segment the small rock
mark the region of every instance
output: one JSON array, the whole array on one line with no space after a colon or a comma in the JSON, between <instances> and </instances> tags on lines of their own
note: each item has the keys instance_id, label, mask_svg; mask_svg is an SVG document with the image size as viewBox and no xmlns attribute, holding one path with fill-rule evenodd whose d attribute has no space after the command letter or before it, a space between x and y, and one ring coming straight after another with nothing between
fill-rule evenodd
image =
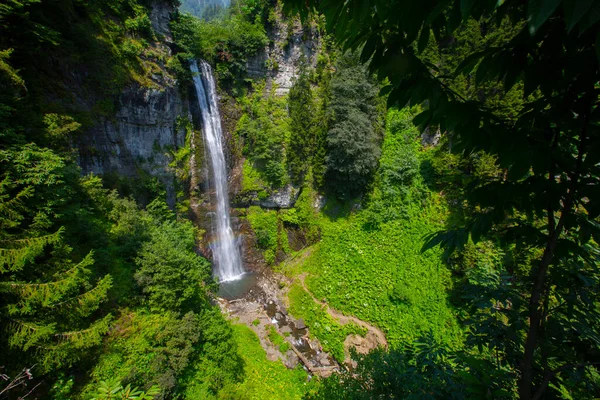
<instances>
[{"instance_id":1,"label":"small rock","mask_svg":"<svg viewBox=\"0 0 600 400\"><path fill-rule=\"evenodd\" d=\"M283 303L278 299L275 302L278 308L282 314L287 315L287 311Z\"/></svg>"},{"instance_id":2,"label":"small rock","mask_svg":"<svg viewBox=\"0 0 600 400\"><path fill-rule=\"evenodd\" d=\"M329 366L332 364L327 356L328 355L323 354L319 359L319 363L323 366Z\"/></svg>"},{"instance_id":3,"label":"small rock","mask_svg":"<svg viewBox=\"0 0 600 400\"><path fill-rule=\"evenodd\" d=\"M306 327L306 325L303 319L301 318L296 321L296 328L299 329L305 329Z\"/></svg>"},{"instance_id":4,"label":"small rock","mask_svg":"<svg viewBox=\"0 0 600 400\"><path fill-rule=\"evenodd\" d=\"M292 329L288 326L286 325L284 326L280 329L282 334L288 333L290 334L292 333Z\"/></svg>"},{"instance_id":5,"label":"small rock","mask_svg":"<svg viewBox=\"0 0 600 400\"><path fill-rule=\"evenodd\" d=\"M286 353L283 361L285 366L289 369L292 369L296 367L299 362L299 358L298 357L292 350L288 350Z\"/></svg>"},{"instance_id":6,"label":"small rock","mask_svg":"<svg viewBox=\"0 0 600 400\"><path fill-rule=\"evenodd\" d=\"M275 317L277 320L281 320L284 319L284 315L280 312L276 312Z\"/></svg>"}]
</instances>

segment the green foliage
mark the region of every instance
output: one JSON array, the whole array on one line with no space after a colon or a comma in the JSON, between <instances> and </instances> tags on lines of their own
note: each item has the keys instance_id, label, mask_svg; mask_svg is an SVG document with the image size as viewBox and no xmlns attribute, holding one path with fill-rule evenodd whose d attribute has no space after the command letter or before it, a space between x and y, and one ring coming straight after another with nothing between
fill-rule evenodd
<instances>
[{"instance_id":1,"label":"green foliage","mask_svg":"<svg viewBox=\"0 0 600 400\"><path fill-rule=\"evenodd\" d=\"M237 341L233 327L224 319L217 307L206 312L201 321L201 326L203 330L202 340L203 338L202 352L196 361L186 372L186 385L184 397L189 399L206 398L217 398L221 395L225 396L231 386L241 381L245 374L243 370L244 362L241 357L243 353L243 348Z\"/></svg>"},{"instance_id":2,"label":"green foliage","mask_svg":"<svg viewBox=\"0 0 600 400\"><path fill-rule=\"evenodd\" d=\"M95 396L91 400L107 400L111 399L136 400L151 400L160 393L159 387L155 385L146 391L142 391L135 387L133 388L129 385L123 387L118 380L114 379L108 382L104 381L99 382L97 392Z\"/></svg>"},{"instance_id":3,"label":"green foliage","mask_svg":"<svg viewBox=\"0 0 600 400\"><path fill-rule=\"evenodd\" d=\"M380 114L378 108L378 86L369 74L366 65L362 64L356 55L349 53L339 58L337 64L337 71L331 79L331 99L330 108L333 115L327 135L326 179L328 187L339 197L352 197L365 191L377 168L377 163L381 152L380 148L381 130L379 123Z\"/></svg>"},{"instance_id":4,"label":"green foliage","mask_svg":"<svg viewBox=\"0 0 600 400\"><path fill-rule=\"evenodd\" d=\"M273 188L281 187L290 181L287 170L286 151L290 138L290 124L287 114L285 98L275 97L274 90L269 93L264 93L266 87L262 84L256 87L254 93L240 100L244 112L236 127L236 137L243 142L243 153L260 173L263 181L267 183Z\"/></svg>"},{"instance_id":5,"label":"green foliage","mask_svg":"<svg viewBox=\"0 0 600 400\"><path fill-rule=\"evenodd\" d=\"M306 397L310 399L329 399L333 398L356 399L388 398L393 399L421 398L432 399L439 398L452 399L487 398L475 396L467 391L457 372L462 366L456 356L445 347L435 343L431 338L421 338L405 350L394 349L388 352L381 349L375 350L367 355L354 355L358 362L357 368L351 371L346 370L323 381ZM494 393L495 398L501 398L498 393Z\"/></svg>"},{"instance_id":6,"label":"green foliage","mask_svg":"<svg viewBox=\"0 0 600 400\"><path fill-rule=\"evenodd\" d=\"M170 393L177 389L177 376L181 374L194 356L195 346L200 337L200 328L198 316L191 312L179 319L171 312L160 315L138 312L126 314L117 321L118 329L111 333L105 343L105 348L97 363L91 373L93 381L83 390L84 398L87 393L93 394L103 381L113 381L120 382L125 380L131 384L146 388L155 385L159 386L163 395Z\"/></svg>"},{"instance_id":7,"label":"green foliage","mask_svg":"<svg viewBox=\"0 0 600 400\"><path fill-rule=\"evenodd\" d=\"M306 65L301 65L299 74L290 91L288 97L288 111L290 119L290 137L288 157L288 164L292 180L296 183L302 182L309 166L315 150L314 127L315 108Z\"/></svg>"},{"instance_id":8,"label":"green foliage","mask_svg":"<svg viewBox=\"0 0 600 400\"><path fill-rule=\"evenodd\" d=\"M230 398L269 399L301 399L312 385L312 381L308 383L308 375L300 366L292 370L287 369L280 361L271 361L267 360L265 351L261 346L258 338L252 330L245 326L235 324L233 328L236 341L241 350L240 354L243 360L245 380L223 391L224 394ZM189 398L199 398L190 396Z\"/></svg>"},{"instance_id":9,"label":"green foliage","mask_svg":"<svg viewBox=\"0 0 600 400\"><path fill-rule=\"evenodd\" d=\"M311 334L318 338L322 346L324 351L328 352L340 362L344 362L345 358L344 351L344 342L347 336L353 334L364 336L367 330L351 323L343 326L327 313L324 306L315 303L311 297L300 285L296 284L291 287L288 295L290 300L290 312L297 318L303 318L310 327Z\"/></svg>"},{"instance_id":10,"label":"green foliage","mask_svg":"<svg viewBox=\"0 0 600 400\"><path fill-rule=\"evenodd\" d=\"M282 354L284 354L291 349L291 345L277 332L274 326L270 325L268 327L268 337L272 344L276 346Z\"/></svg>"},{"instance_id":11,"label":"green foliage","mask_svg":"<svg viewBox=\"0 0 600 400\"><path fill-rule=\"evenodd\" d=\"M56 196L72 194L77 180L66 160L50 150L30 144L19 148L11 148L0 150L0 161L3 173L0 179L0 296L2 303L0 314L6 340L1 345L6 354L21 355L25 360L34 358L40 369L44 372L70 365L81 358L89 349L100 344L101 337L108 331L111 315L96 313L99 307L106 299L112 280L110 274L93 278L92 271L94 261L91 252L78 257L64 241L64 228L57 228L57 221L67 209L66 200Z\"/></svg>"},{"instance_id":12,"label":"green foliage","mask_svg":"<svg viewBox=\"0 0 600 400\"><path fill-rule=\"evenodd\" d=\"M505 173L484 172L465 189L466 213L439 233L430 235L424 250L440 244L450 252L489 237L501 240L507 248L526 249L535 254L530 265L506 265L493 272L508 275L508 279L488 291L487 299L501 299L493 311L487 303L485 315L502 314L511 330L513 352L497 355L496 370L501 371L504 366L518 371L519 397L523 399L558 396L573 390L584 378L586 365L594 360L598 345L587 342L579 346L570 327L576 325L596 338L600 331L596 306L588 287L597 287L600 278L591 266L597 264L597 217L599 213L596 183L598 176L598 83L600 75L598 52L599 15L593 2L552 1L548 2L480 2L449 0L440 3L416 1L410 3L410 17L396 13L400 2L374 3L334 1L323 3L312 1L286 3L306 13L316 7L325 14L329 28L344 48L361 49L362 60L371 60L371 67L391 83L386 89L390 105L423 104L425 109L414 120L421 127L439 125L442 132L449 132L452 151L468 155L483 152L492 158ZM458 39L468 46L468 32L474 32L474 48L460 54L460 64L439 63L425 51L433 41L442 48ZM494 352L496 340L478 345ZM564 278L573 274L584 277L585 283ZM574 372L568 379L559 378L564 368ZM474 336L486 337L492 330L476 330ZM478 40L478 34L485 36L489 31L491 40ZM588 386L594 387L595 381L587 377ZM587 293L582 297L565 293ZM582 365L573 371L572 365Z\"/></svg>"},{"instance_id":13,"label":"green foliage","mask_svg":"<svg viewBox=\"0 0 600 400\"><path fill-rule=\"evenodd\" d=\"M248 209L247 217L253 230L255 233L258 247L263 250L265 261L269 264L273 264L279 245L278 237L279 225L278 219L276 211L268 210L264 210L259 207L253 206Z\"/></svg>"},{"instance_id":14,"label":"green foliage","mask_svg":"<svg viewBox=\"0 0 600 400\"><path fill-rule=\"evenodd\" d=\"M316 193L306 184L301 190L293 209L279 210L279 219L288 227L299 228L302 232L305 239L305 246L315 243L320 237L318 214L313 205L315 201Z\"/></svg>"},{"instance_id":15,"label":"green foliage","mask_svg":"<svg viewBox=\"0 0 600 400\"><path fill-rule=\"evenodd\" d=\"M152 27L151 21L146 12L138 12L133 16L128 18L124 21L124 25L127 30L140 34L147 37L152 38L154 34Z\"/></svg>"},{"instance_id":16,"label":"green foliage","mask_svg":"<svg viewBox=\"0 0 600 400\"><path fill-rule=\"evenodd\" d=\"M207 299L203 284L211 281L211 271L209 263L204 259L194 254L196 235L196 230L189 221L181 222L168 221L151 228L149 241L142 244L136 263L139 268L134 277L148 298L151 309L162 310L190 310Z\"/></svg>"},{"instance_id":17,"label":"green foliage","mask_svg":"<svg viewBox=\"0 0 600 400\"><path fill-rule=\"evenodd\" d=\"M376 228L383 222L405 217L409 202L421 202L420 189L414 186L420 172L420 162L418 153L420 148L416 127L410 122L415 114L408 109L398 110L393 109L388 112L387 119L387 129L382 148L382 153L379 163L379 168L376 174L374 189L369 198L369 207L365 214L368 226Z\"/></svg>"},{"instance_id":18,"label":"green foliage","mask_svg":"<svg viewBox=\"0 0 600 400\"><path fill-rule=\"evenodd\" d=\"M426 158L427 154L420 151L414 137L414 128L411 122L412 112L389 110L388 130L383 143L382 165L375 180L373 192L366 208L354 214L344 215L340 205L330 199L321 214L315 215L310 191L304 191L296 206L304 209L311 224L318 224L322 240L312 248L299 270L311 273L306 282L308 287L317 298L324 299L335 309L377 325L384 331L391 346L400 346L432 332L436 341L457 349L463 338L453 310L448 303L446 292L451 288L450 273L443 264L439 252L421 254L420 249L423 236L439 229L447 216L447 211L439 197L426 188L418 171L419 160ZM384 191L394 191L400 198L383 196ZM394 207L398 207L403 213L392 213ZM377 229L373 229L373 219L378 219ZM395 164L399 158L408 162ZM322 338L309 324L317 337ZM305 302L310 303L304 294Z\"/></svg>"},{"instance_id":19,"label":"green foliage","mask_svg":"<svg viewBox=\"0 0 600 400\"><path fill-rule=\"evenodd\" d=\"M268 186L262 181L260 173L253 167L251 162L247 158L244 162L242 172L242 187L244 191L254 191L258 192L259 199L261 196L266 196L265 188Z\"/></svg>"},{"instance_id":20,"label":"green foliage","mask_svg":"<svg viewBox=\"0 0 600 400\"><path fill-rule=\"evenodd\" d=\"M170 24L175 39L182 48L184 56L202 58L208 61L217 63L216 72L221 81L230 82L234 79L241 79L246 69L246 60L267 44L268 40L263 25L241 14L234 13L227 18L208 21L203 21L189 14L179 14L177 19Z\"/></svg>"}]
</instances>

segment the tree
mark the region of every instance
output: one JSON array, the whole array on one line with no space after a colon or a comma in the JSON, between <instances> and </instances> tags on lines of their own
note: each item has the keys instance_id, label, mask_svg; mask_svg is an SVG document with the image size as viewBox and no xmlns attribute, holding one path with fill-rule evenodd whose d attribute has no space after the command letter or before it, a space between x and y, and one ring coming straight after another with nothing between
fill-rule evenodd
<instances>
[{"instance_id":1,"label":"tree","mask_svg":"<svg viewBox=\"0 0 600 400\"><path fill-rule=\"evenodd\" d=\"M37 363L44 373L56 367L67 366L79 359L86 350L99 344L101 337L108 331L111 314L92 317L106 297L113 280L109 274L93 281L91 268L93 260L92 252L80 258L72 255L72 250L63 240L64 228L53 229L54 222L64 205L65 199L60 197L69 189L65 181L69 175L68 168L63 159L51 151L31 144L17 149L0 150L0 163L2 170L0 189L0 297L2 305L0 319L8 337L7 343L2 343L4 354L22 354Z\"/></svg>"},{"instance_id":2,"label":"tree","mask_svg":"<svg viewBox=\"0 0 600 400\"><path fill-rule=\"evenodd\" d=\"M195 229L189 221L181 222L168 220L151 227L150 240L141 244L136 262L139 267L135 274L135 278L148 298L150 308L158 310L178 310L185 311L194 309L194 305L202 305L206 300L206 292L209 288L212 280L210 265L206 260L194 253L195 243Z\"/></svg>"},{"instance_id":3,"label":"tree","mask_svg":"<svg viewBox=\"0 0 600 400\"><path fill-rule=\"evenodd\" d=\"M290 119L290 138L288 155L287 159L288 165L292 179L295 183L301 183L306 173L314 152L315 146L314 127L315 107L306 65L301 66L300 72L289 93L288 98L288 111Z\"/></svg>"},{"instance_id":4,"label":"tree","mask_svg":"<svg viewBox=\"0 0 600 400\"><path fill-rule=\"evenodd\" d=\"M331 106L332 120L327 135L326 178L328 187L341 197L354 196L363 192L371 180L376 169L381 151L380 146L381 128L378 124L379 118L377 93L378 87L375 81L369 76L366 66L360 62L355 54L349 53L340 57L337 64L338 72L331 78Z\"/></svg>"},{"instance_id":5,"label":"tree","mask_svg":"<svg viewBox=\"0 0 600 400\"><path fill-rule=\"evenodd\" d=\"M599 5L591 1L489 1L473 2L465 0L389 2L351 0L324 2L310 0L287 2L305 15L314 8L325 14L329 29L345 48L360 49L362 61L371 60L369 67L391 83L384 89L390 105L425 104L424 111L414 119L419 126L438 125L451 135L453 152L473 153L481 150L495 157L504 174L473 182L466 192L472 212L462 224L431 237L424 249L440 244L450 250L462 248L469 240L478 241L491 233L508 244L530 252L529 261L509 271L516 288L508 302L522 307L507 324L518 332L515 344L521 355L508 361L519 371L519 395L521 399L542 398L551 384L563 390L560 374L594 374L598 359L598 285L598 256L600 201L599 179L600 114L597 83L600 79L597 38L600 30ZM443 74L437 65L427 62L420 54L432 40L439 43L453 39L453 34L460 25L482 18L499 25L510 21L515 31L509 38L470 55L450 74ZM483 89L500 81L506 93L521 81L524 104L512 115L502 115L480 100L465 98L452 87L456 77L465 77L472 86Z\"/></svg>"}]
</instances>

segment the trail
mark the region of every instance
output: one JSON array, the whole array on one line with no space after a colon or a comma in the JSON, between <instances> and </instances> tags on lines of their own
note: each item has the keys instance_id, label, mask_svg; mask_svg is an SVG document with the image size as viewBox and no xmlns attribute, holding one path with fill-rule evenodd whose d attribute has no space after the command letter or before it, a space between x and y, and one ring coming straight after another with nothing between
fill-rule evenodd
<instances>
[{"instance_id":1,"label":"trail","mask_svg":"<svg viewBox=\"0 0 600 400\"><path fill-rule=\"evenodd\" d=\"M324 307L329 315L340 322L340 324L345 325L349 323L353 323L363 328L367 329L367 335L363 338L357 335L352 335L348 336L345 342L346 351L348 352L348 347L351 346L355 347L359 353L365 353L379 346L385 348L389 347L384 333L378 328L368 323L353 316L346 315L332 308L326 303L318 300L307 287L305 283L306 273L298 275L297 277L302 287L310 296L314 302Z\"/></svg>"}]
</instances>

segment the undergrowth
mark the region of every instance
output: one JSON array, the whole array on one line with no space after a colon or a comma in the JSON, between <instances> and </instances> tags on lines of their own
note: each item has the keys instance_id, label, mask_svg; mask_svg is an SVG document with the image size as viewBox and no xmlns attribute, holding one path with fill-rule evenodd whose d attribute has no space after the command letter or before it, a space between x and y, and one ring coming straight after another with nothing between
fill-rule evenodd
<instances>
[{"instance_id":1,"label":"undergrowth","mask_svg":"<svg viewBox=\"0 0 600 400\"><path fill-rule=\"evenodd\" d=\"M345 358L344 351L344 342L347 336L353 334L357 334L363 336L367 333L365 329L354 324L341 324L328 314L324 307L314 302L310 295L299 285L296 284L291 287L289 294L290 304L290 312L297 318L303 318L309 327L311 334L318 338L324 351L328 352L336 358L339 362L343 362Z\"/></svg>"},{"instance_id":2,"label":"undergrowth","mask_svg":"<svg viewBox=\"0 0 600 400\"><path fill-rule=\"evenodd\" d=\"M461 341L461 331L447 297L451 284L450 273L442 261L441 251L435 249L421 254L424 236L442 228L448 212L440 196L429 190L419 172L419 161L427 157L418 142L417 134L410 122L411 112L391 110L388 116L388 127L375 188L363 209L352 211L350 204L338 204L331 199L317 218L322 240L314 246L299 266L290 265L289 274L308 272L307 286L317 298L326 300L330 307L374 324L383 330L391 347L400 346L430 333L439 341L458 347ZM291 312L296 312L307 320L313 334L332 350L338 360L345 335L334 325L322 330L323 312L300 287L294 286L290 292ZM392 159L409 155L410 161L394 164ZM381 209L389 210L392 202L396 212L392 215L382 214Z\"/></svg>"},{"instance_id":3,"label":"undergrowth","mask_svg":"<svg viewBox=\"0 0 600 400\"><path fill-rule=\"evenodd\" d=\"M240 353L244 362L245 380L232 387L223 398L237 398L262 400L275 399L301 399L312 385L307 379L308 375L301 366L289 370L279 361L267 361L265 350L261 347L258 337L248 326L233 324L234 335L240 349L244 349Z\"/></svg>"}]
</instances>

